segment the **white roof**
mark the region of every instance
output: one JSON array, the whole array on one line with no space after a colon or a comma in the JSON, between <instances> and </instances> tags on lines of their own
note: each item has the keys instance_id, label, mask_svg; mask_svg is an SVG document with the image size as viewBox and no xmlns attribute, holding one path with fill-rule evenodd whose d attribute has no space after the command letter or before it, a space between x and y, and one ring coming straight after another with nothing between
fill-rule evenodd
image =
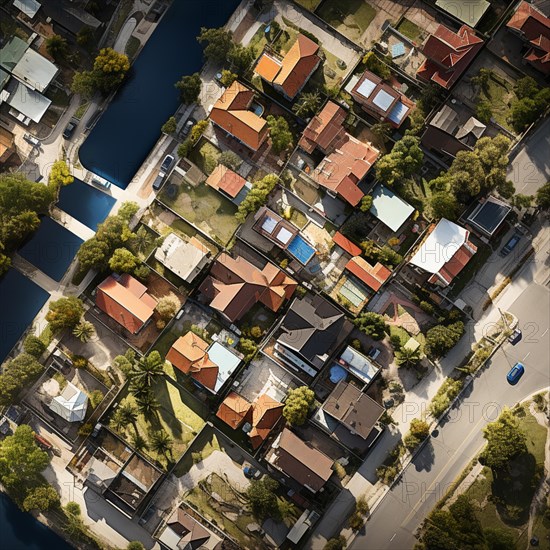
<instances>
[{"instance_id":1,"label":"white roof","mask_svg":"<svg viewBox=\"0 0 550 550\"><path fill-rule=\"evenodd\" d=\"M393 102L395 98L387 92L385 90L381 89L376 95L373 100L373 104L374 104L382 110L387 111Z\"/></svg>"},{"instance_id":2,"label":"white roof","mask_svg":"<svg viewBox=\"0 0 550 550\"><path fill-rule=\"evenodd\" d=\"M14 0L13 5L28 17L31 19L36 15L41 6L41 4L35 0Z\"/></svg>"},{"instance_id":3,"label":"white roof","mask_svg":"<svg viewBox=\"0 0 550 550\"><path fill-rule=\"evenodd\" d=\"M376 365L372 363L370 359L359 352L349 345L341 354L340 359L346 363L345 368L360 379L367 383L370 383L380 369Z\"/></svg>"},{"instance_id":4,"label":"white roof","mask_svg":"<svg viewBox=\"0 0 550 550\"><path fill-rule=\"evenodd\" d=\"M490 5L489 1L483 0L437 0L435 5L448 13L454 16L459 20L467 24L472 27L475 27Z\"/></svg>"},{"instance_id":5,"label":"white roof","mask_svg":"<svg viewBox=\"0 0 550 550\"><path fill-rule=\"evenodd\" d=\"M457 251L467 240L469 232L465 229L450 221L442 218L440 221L410 261L410 263L430 273L438 273L445 264L450 261Z\"/></svg>"},{"instance_id":6,"label":"white roof","mask_svg":"<svg viewBox=\"0 0 550 550\"><path fill-rule=\"evenodd\" d=\"M214 342L207 350L209 359L218 366L218 375L215 386L214 391L217 392L238 366L241 362L241 359L232 351L218 342Z\"/></svg>"},{"instance_id":7,"label":"white roof","mask_svg":"<svg viewBox=\"0 0 550 550\"><path fill-rule=\"evenodd\" d=\"M161 247L158 248L155 253L155 259L157 260L182 279L187 282L191 282L204 266L207 260L208 252L203 249L199 248L190 242L186 242L171 232L165 239Z\"/></svg>"},{"instance_id":8,"label":"white roof","mask_svg":"<svg viewBox=\"0 0 550 550\"><path fill-rule=\"evenodd\" d=\"M57 74L58 68L48 60L37 52L30 48L25 51L22 57L13 69L12 74L31 88L41 92L45 90Z\"/></svg>"},{"instance_id":9,"label":"white roof","mask_svg":"<svg viewBox=\"0 0 550 550\"><path fill-rule=\"evenodd\" d=\"M365 79L360 85L357 90L357 92L366 98L369 98L375 88L376 88L377 84L367 78L365 78Z\"/></svg>"},{"instance_id":10,"label":"white roof","mask_svg":"<svg viewBox=\"0 0 550 550\"><path fill-rule=\"evenodd\" d=\"M51 104L51 100L47 98L38 92L29 88L16 80L16 85L14 90L6 101L9 105L21 113L35 122L39 122Z\"/></svg>"},{"instance_id":11,"label":"white roof","mask_svg":"<svg viewBox=\"0 0 550 550\"><path fill-rule=\"evenodd\" d=\"M276 237L277 240L284 244L287 244L293 235L289 230L283 227L282 227L278 233Z\"/></svg>"},{"instance_id":12,"label":"white roof","mask_svg":"<svg viewBox=\"0 0 550 550\"><path fill-rule=\"evenodd\" d=\"M54 412L69 422L79 422L84 420L87 408L88 399L87 395L71 383L67 383L61 394L55 397L50 404L49 408Z\"/></svg>"},{"instance_id":13,"label":"white roof","mask_svg":"<svg viewBox=\"0 0 550 550\"><path fill-rule=\"evenodd\" d=\"M369 212L372 214L393 231L397 232L414 211L414 208L383 185L377 185L372 194L373 201Z\"/></svg>"}]
</instances>

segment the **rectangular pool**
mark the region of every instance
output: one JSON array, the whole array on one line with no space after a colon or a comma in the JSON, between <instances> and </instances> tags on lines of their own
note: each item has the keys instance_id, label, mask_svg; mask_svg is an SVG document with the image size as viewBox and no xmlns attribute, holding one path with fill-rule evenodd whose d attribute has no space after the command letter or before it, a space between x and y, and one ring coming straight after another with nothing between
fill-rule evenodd
<instances>
[{"instance_id":1,"label":"rectangular pool","mask_svg":"<svg viewBox=\"0 0 550 550\"><path fill-rule=\"evenodd\" d=\"M104 221L116 201L116 199L96 188L76 178L73 183L67 186L63 186L60 191L57 206L62 210L96 232L98 224Z\"/></svg>"},{"instance_id":2,"label":"rectangular pool","mask_svg":"<svg viewBox=\"0 0 550 550\"><path fill-rule=\"evenodd\" d=\"M315 249L308 244L300 235L296 235L292 241L288 244L287 251L294 256L301 264L306 265L310 261L315 254Z\"/></svg>"},{"instance_id":3,"label":"rectangular pool","mask_svg":"<svg viewBox=\"0 0 550 550\"><path fill-rule=\"evenodd\" d=\"M31 263L47 275L56 281L60 281L77 252L83 240L67 229L48 217L43 217L39 228L33 236L18 252L19 255Z\"/></svg>"},{"instance_id":4,"label":"rectangular pool","mask_svg":"<svg viewBox=\"0 0 550 550\"><path fill-rule=\"evenodd\" d=\"M0 281L0 363L4 360L9 352L27 328L49 297L49 293L44 290L12 267Z\"/></svg>"}]
</instances>

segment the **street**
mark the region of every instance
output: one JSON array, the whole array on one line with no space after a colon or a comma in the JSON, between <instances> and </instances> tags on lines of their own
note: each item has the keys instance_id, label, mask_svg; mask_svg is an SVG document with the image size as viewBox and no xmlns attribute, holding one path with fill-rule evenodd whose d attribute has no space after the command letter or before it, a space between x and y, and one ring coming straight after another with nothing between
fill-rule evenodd
<instances>
[{"instance_id":1,"label":"street","mask_svg":"<svg viewBox=\"0 0 550 550\"><path fill-rule=\"evenodd\" d=\"M373 513L363 532L359 534L350 547L359 550L366 548L379 550L411 549L416 541L414 533L439 499L443 496L450 485L484 444L482 429L489 422L495 420L504 406L511 406L548 386L550 373L548 335L550 320L550 293L548 288L532 282L508 309L519 318L519 326L523 332L523 339L514 346L507 343L495 354L489 364L473 381L465 391L459 404L442 420L440 427L404 471L402 477L386 495ZM516 361L524 362L526 373L516 386L510 386L506 380L506 374Z\"/></svg>"}]
</instances>

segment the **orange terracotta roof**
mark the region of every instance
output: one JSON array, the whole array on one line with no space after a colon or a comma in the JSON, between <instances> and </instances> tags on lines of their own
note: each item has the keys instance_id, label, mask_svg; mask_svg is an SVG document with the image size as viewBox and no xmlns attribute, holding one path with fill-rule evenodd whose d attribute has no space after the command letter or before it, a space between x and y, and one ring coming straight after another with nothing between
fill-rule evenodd
<instances>
[{"instance_id":1,"label":"orange terracotta roof","mask_svg":"<svg viewBox=\"0 0 550 550\"><path fill-rule=\"evenodd\" d=\"M391 276L391 271L378 262L375 266L370 265L363 257L357 256L348 261L346 268L348 270L375 291L378 291L383 284Z\"/></svg>"},{"instance_id":2,"label":"orange terracotta roof","mask_svg":"<svg viewBox=\"0 0 550 550\"><path fill-rule=\"evenodd\" d=\"M202 252L208 255L211 251L198 239L194 236L189 239L189 243Z\"/></svg>"},{"instance_id":3,"label":"orange terracotta roof","mask_svg":"<svg viewBox=\"0 0 550 550\"><path fill-rule=\"evenodd\" d=\"M157 303L155 299L147 293L147 288L128 274L124 274L117 280L112 275L108 277L98 286L95 301L99 308L133 334L137 333L152 316Z\"/></svg>"},{"instance_id":4,"label":"orange terracotta roof","mask_svg":"<svg viewBox=\"0 0 550 550\"><path fill-rule=\"evenodd\" d=\"M213 107L210 114L210 120L239 140L244 144L253 150L257 150L266 138L268 133L267 121L248 109L254 97L254 92L236 80L222 95Z\"/></svg>"},{"instance_id":5,"label":"orange terracotta roof","mask_svg":"<svg viewBox=\"0 0 550 550\"><path fill-rule=\"evenodd\" d=\"M326 154L331 153L345 138L346 133L343 124L346 116L346 112L342 107L329 100L324 107L318 114L313 117L304 131L302 137L299 142L299 146L308 153L312 153L316 147Z\"/></svg>"},{"instance_id":6,"label":"orange terracotta roof","mask_svg":"<svg viewBox=\"0 0 550 550\"><path fill-rule=\"evenodd\" d=\"M267 437L277 422L281 418L284 405L273 399L266 394L262 394L252 403L252 429L249 434L253 448L259 447Z\"/></svg>"},{"instance_id":7,"label":"orange terracotta roof","mask_svg":"<svg viewBox=\"0 0 550 550\"><path fill-rule=\"evenodd\" d=\"M213 171L205 182L216 190L221 190L233 198L235 198L245 185L246 181L243 177L233 171L224 165L220 164Z\"/></svg>"},{"instance_id":8,"label":"orange terracotta roof","mask_svg":"<svg viewBox=\"0 0 550 550\"><path fill-rule=\"evenodd\" d=\"M204 358L209 344L193 332L189 331L184 335L178 338L167 353L166 358L171 364L185 373L189 373L193 364Z\"/></svg>"},{"instance_id":9,"label":"orange terracotta roof","mask_svg":"<svg viewBox=\"0 0 550 550\"><path fill-rule=\"evenodd\" d=\"M282 65L281 61L272 56L267 53L263 53L258 62L254 70L255 74L256 73L268 82L272 82L275 78L278 73L281 69Z\"/></svg>"},{"instance_id":10,"label":"orange terracotta roof","mask_svg":"<svg viewBox=\"0 0 550 550\"><path fill-rule=\"evenodd\" d=\"M221 404L216 414L217 417L234 429L238 429L245 419L252 407L251 403L241 396L234 392L230 392Z\"/></svg>"},{"instance_id":11,"label":"orange terracotta roof","mask_svg":"<svg viewBox=\"0 0 550 550\"><path fill-rule=\"evenodd\" d=\"M452 281L462 270L468 263L477 250L477 247L470 241L466 241L455 253L449 261L445 263L438 273L433 274L429 279L429 282L434 284L443 279L446 284L450 284Z\"/></svg>"},{"instance_id":12,"label":"orange terracotta roof","mask_svg":"<svg viewBox=\"0 0 550 550\"><path fill-rule=\"evenodd\" d=\"M333 242L339 246L351 255L354 256L358 256L362 254L362 249L338 231L337 231L332 238Z\"/></svg>"}]
</instances>

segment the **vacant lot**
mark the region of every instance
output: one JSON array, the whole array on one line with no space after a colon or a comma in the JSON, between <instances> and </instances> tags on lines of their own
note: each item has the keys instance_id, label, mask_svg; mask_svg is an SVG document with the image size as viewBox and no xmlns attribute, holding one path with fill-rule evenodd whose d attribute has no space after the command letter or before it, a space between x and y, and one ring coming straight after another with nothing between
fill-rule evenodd
<instances>
[{"instance_id":1,"label":"vacant lot","mask_svg":"<svg viewBox=\"0 0 550 550\"><path fill-rule=\"evenodd\" d=\"M317 12L317 15L350 39L356 41L362 36L376 15L377 10L364 0L326 0Z\"/></svg>"}]
</instances>

